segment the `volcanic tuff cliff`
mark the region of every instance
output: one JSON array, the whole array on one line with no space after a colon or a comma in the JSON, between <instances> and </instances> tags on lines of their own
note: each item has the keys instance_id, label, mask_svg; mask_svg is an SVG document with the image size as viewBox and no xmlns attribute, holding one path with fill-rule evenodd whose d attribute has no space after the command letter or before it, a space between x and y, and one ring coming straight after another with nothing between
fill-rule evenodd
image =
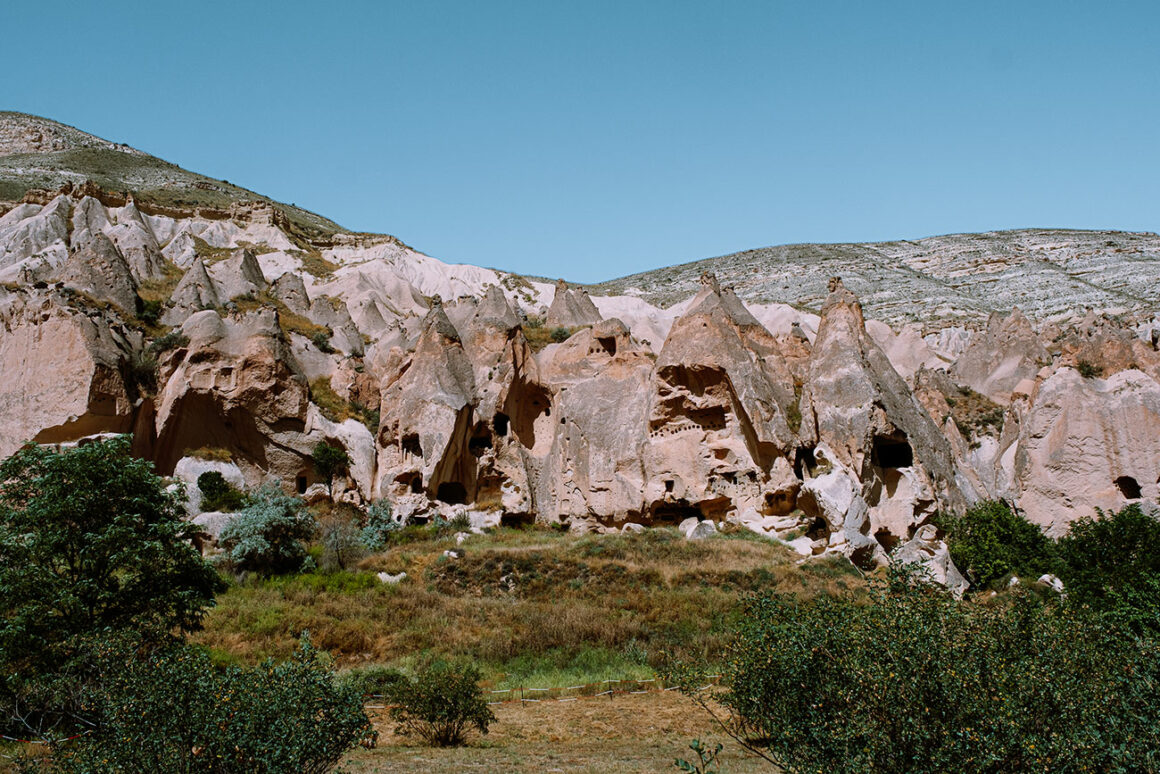
<instances>
[{"instance_id":1,"label":"volcanic tuff cliff","mask_svg":"<svg viewBox=\"0 0 1160 774\"><path fill-rule=\"evenodd\" d=\"M0 297L0 456L27 441L61 444L102 432L134 432L137 452L184 478L212 463L252 487L269 478L319 497L310 452L319 440L344 447L353 461L333 496L356 504L387 497L401 518L465 512L477 520L539 520L598 530L700 519L733 521L788 540L804 556L838 551L870 565L907 540L930 541L924 526L936 511L998 496L1016 502L1030 519L1057 533L1078 515L1160 496L1160 358L1153 315L1160 278L1160 239L1154 235L1036 230L869 245L806 245L760 250L630 277L586 289L432 259L387 236L348 233L329 221L41 118L0 113ZM190 457L207 449L233 462L205 463Z\"/></svg>"}]
</instances>

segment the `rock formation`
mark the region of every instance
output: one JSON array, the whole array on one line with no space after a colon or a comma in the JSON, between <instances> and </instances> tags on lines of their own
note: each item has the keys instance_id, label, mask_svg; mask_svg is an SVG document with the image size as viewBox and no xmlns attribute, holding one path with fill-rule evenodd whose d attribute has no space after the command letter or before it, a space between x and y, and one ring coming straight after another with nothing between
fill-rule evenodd
<instances>
[{"instance_id":1,"label":"rock formation","mask_svg":"<svg viewBox=\"0 0 1160 774\"><path fill-rule=\"evenodd\" d=\"M670 524L702 537L731 522L781 540L802 557L839 553L870 567L897 553L927 566L942 583L960 585L930 518L986 498L1003 498L1054 535L1094 509L1160 501L1160 322L1133 298L1155 301L1146 282L1129 297L1111 286L1082 291L1092 310L1068 313L1030 285L1055 281L1035 268L1047 254L1098 279L1119 277L1119 250L1147 277L1160 262L1160 240L1152 236L1103 232L1019 232L868 246L799 246L715 259L718 275L692 265L605 285L623 293L600 295L471 266L449 266L386 236L349 234L319 217L266 202L180 208L88 183L71 182L55 191L29 189L23 200L0 205L0 454L11 454L23 441L67 442L100 432L134 432L137 452L180 478L199 468L192 453L230 457L228 473L249 487L268 481L358 504L385 497L401 519L464 514L476 525L537 520L606 533ZM92 147L77 130L6 128L0 120L0 147ZM328 493L309 458L319 441L343 447L352 460ZM1030 313L984 303L977 289L998 293L994 271L1024 289ZM849 260L854 253L893 278L894 260L907 267L899 288L885 289ZM162 303L159 318L144 315L143 294ZM823 275L825 267L851 268L847 283ZM914 281L932 294L904 305ZM532 329L567 328L564 342Z\"/></svg>"}]
</instances>

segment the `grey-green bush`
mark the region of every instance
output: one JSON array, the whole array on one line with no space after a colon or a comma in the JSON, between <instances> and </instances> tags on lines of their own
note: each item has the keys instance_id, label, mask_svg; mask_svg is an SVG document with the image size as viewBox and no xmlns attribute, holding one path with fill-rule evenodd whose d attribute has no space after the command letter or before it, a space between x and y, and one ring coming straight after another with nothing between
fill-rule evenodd
<instances>
[{"instance_id":1,"label":"grey-green bush","mask_svg":"<svg viewBox=\"0 0 1160 774\"><path fill-rule=\"evenodd\" d=\"M266 486L253 495L248 503L222 531L218 543L223 550L226 564L236 571L252 571L266 576L299 570L307 556L304 542L311 539L317 531L317 524L300 498L288 495L276 486Z\"/></svg>"}]
</instances>

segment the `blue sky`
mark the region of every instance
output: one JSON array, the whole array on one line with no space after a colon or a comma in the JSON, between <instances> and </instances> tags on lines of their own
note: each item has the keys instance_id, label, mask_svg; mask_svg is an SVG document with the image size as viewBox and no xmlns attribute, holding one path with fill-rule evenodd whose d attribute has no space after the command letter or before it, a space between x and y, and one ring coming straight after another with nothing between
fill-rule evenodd
<instances>
[{"instance_id":1,"label":"blue sky","mask_svg":"<svg viewBox=\"0 0 1160 774\"><path fill-rule=\"evenodd\" d=\"M438 258L589 282L758 246L807 241L868 241L1028 226L1157 230L1160 226L1160 5L1154 2L825 2L551 2L123 2L7 3L0 13L5 32L0 107L44 115L325 215L352 229L387 232Z\"/></svg>"}]
</instances>

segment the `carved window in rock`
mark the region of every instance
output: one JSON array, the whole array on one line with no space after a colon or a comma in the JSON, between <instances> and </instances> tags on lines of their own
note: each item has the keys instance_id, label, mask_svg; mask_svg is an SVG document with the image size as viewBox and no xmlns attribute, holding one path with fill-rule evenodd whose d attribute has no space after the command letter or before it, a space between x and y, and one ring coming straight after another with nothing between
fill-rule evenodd
<instances>
[{"instance_id":1,"label":"carved window in rock","mask_svg":"<svg viewBox=\"0 0 1160 774\"><path fill-rule=\"evenodd\" d=\"M406 435L401 440L401 450L406 458L408 456L422 458L422 449L418 435Z\"/></svg>"}]
</instances>

